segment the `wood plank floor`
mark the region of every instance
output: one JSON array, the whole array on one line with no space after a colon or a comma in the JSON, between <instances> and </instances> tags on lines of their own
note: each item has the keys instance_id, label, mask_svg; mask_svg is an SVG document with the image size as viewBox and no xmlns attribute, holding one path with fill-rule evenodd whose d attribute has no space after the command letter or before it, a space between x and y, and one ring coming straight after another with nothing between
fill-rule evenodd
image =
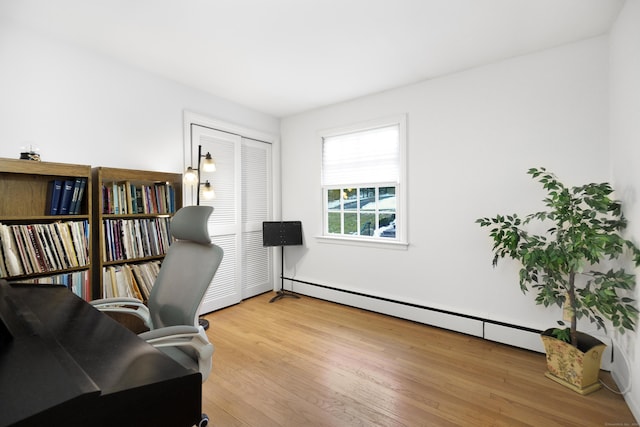
<instances>
[{"instance_id":1,"label":"wood plank floor","mask_svg":"<svg viewBox=\"0 0 640 427\"><path fill-rule=\"evenodd\" d=\"M211 418L211 425L218 427L237 426L517 426L632 426L637 424L622 397L604 389L583 397L546 378L544 355L452 332L307 297L299 299L286 298L270 304L271 292L205 316L211 323L208 334L215 347L212 375L203 386L203 409ZM613 384L608 374L603 372L601 378Z\"/></svg>"}]
</instances>

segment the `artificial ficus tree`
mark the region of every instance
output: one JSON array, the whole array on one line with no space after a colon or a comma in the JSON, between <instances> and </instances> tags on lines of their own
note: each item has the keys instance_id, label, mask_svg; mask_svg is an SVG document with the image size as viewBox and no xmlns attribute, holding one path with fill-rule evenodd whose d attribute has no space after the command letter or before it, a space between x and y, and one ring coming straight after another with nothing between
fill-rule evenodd
<instances>
[{"instance_id":1,"label":"artificial ficus tree","mask_svg":"<svg viewBox=\"0 0 640 427\"><path fill-rule=\"evenodd\" d=\"M621 332L634 329L638 316L635 300L628 296L635 287L635 275L621 267L600 270L600 265L607 260L619 261L623 253L630 253L636 267L640 265L640 251L633 242L624 238L621 234L628 224L622 213L621 203L611 198L613 190L609 183L593 183L569 188L544 168L530 168L527 173L542 184L547 193L544 202L546 210L521 217L517 215L498 215L492 218L481 218L476 221L483 227L490 227L490 236L493 240L494 267L500 258L508 257L520 262L519 283L523 293L531 289L536 292L536 304L566 306L571 318L569 328L555 330L554 335L577 347L577 320L584 317L596 324L598 328L606 328L605 319ZM531 232L533 222L539 222L545 231L538 234Z\"/></svg>"}]
</instances>

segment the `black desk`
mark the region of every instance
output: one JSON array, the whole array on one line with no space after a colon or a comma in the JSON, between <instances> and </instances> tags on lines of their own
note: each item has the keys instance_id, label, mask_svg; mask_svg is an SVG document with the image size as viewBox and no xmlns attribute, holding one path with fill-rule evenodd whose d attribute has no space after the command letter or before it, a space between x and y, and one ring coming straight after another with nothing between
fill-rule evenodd
<instances>
[{"instance_id":1,"label":"black desk","mask_svg":"<svg viewBox=\"0 0 640 427\"><path fill-rule=\"evenodd\" d=\"M173 427L197 425L201 416L201 374L188 370L76 296L64 287L40 285L11 285L0 279L0 426L169 426Z\"/></svg>"}]
</instances>

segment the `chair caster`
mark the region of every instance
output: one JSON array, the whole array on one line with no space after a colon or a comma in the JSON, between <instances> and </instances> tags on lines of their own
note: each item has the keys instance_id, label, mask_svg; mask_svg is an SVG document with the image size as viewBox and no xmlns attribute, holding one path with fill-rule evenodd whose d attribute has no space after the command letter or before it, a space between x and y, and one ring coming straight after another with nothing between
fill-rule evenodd
<instances>
[{"instance_id":1,"label":"chair caster","mask_svg":"<svg viewBox=\"0 0 640 427\"><path fill-rule=\"evenodd\" d=\"M205 415L204 412L201 417L201 419L199 423L198 422L198 427L205 427L208 425L209 421L209 418L206 413Z\"/></svg>"}]
</instances>

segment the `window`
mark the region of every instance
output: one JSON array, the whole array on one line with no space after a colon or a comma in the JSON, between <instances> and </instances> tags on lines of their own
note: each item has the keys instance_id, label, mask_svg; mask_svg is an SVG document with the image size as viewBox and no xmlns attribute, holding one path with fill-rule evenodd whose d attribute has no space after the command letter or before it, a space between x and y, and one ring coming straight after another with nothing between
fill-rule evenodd
<instances>
[{"instance_id":1,"label":"window","mask_svg":"<svg viewBox=\"0 0 640 427\"><path fill-rule=\"evenodd\" d=\"M405 172L405 117L397 117L391 120L380 121L324 133L322 137L322 174L324 221L324 236L328 237L375 242L406 242L406 225L403 188Z\"/></svg>"}]
</instances>

